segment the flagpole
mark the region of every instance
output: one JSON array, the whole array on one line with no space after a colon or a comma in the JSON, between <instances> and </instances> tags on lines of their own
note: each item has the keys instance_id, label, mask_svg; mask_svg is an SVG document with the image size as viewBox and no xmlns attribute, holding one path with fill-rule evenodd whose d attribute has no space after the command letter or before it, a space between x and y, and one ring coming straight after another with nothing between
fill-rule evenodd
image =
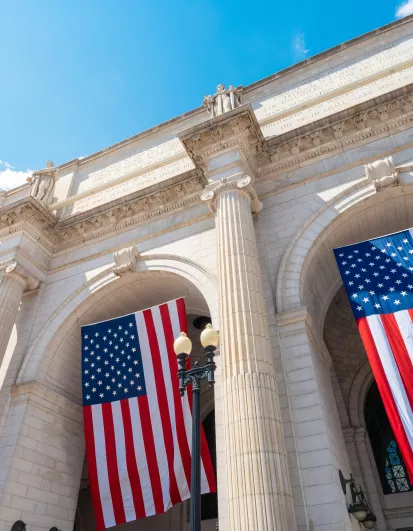
<instances>
[{"instance_id":1,"label":"flagpole","mask_svg":"<svg viewBox=\"0 0 413 531\"><path fill-rule=\"evenodd\" d=\"M186 370L186 363L189 355L192 349L192 342L183 331L174 342L174 350L178 359L178 367L179 389L181 396L183 396L188 385L192 385L192 395L193 399L192 410L192 436L191 489L190 516L190 531L201 531L201 502L200 473L200 431L201 427L200 412L200 395L201 381L205 380L211 388L215 384L214 375L216 366L214 361L215 351L219 341L219 333L213 328L211 324L207 324L205 329L201 334L201 343L205 351L206 363L201 367L197 360L191 369Z\"/></svg>"}]
</instances>

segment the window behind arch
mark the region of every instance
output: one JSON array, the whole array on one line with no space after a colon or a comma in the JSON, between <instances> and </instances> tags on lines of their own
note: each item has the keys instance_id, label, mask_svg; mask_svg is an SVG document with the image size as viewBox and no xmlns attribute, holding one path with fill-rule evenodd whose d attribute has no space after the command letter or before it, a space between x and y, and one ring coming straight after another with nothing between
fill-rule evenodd
<instances>
[{"instance_id":1,"label":"window behind arch","mask_svg":"<svg viewBox=\"0 0 413 531\"><path fill-rule=\"evenodd\" d=\"M409 481L406 469L392 429L386 413L384 407L376 382L374 381L367 394L364 413L366 425L380 478L384 494L391 494L413 490L413 488Z\"/></svg>"}]
</instances>

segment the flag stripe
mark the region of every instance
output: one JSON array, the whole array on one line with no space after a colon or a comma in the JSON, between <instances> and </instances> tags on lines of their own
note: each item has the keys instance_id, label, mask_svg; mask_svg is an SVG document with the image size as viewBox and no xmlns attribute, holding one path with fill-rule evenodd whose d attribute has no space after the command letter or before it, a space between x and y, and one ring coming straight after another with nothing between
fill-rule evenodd
<instances>
[{"instance_id":1,"label":"flag stripe","mask_svg":"<svg viewBox=\"0 0 413 531\"><path fill-rule=\"evenodd\" d=\"M156 382L152 357L152 346L149 341L144 315L141 311L136 317L138 332L142 355L143 368L147 387L152 390L147 396L151 422L156 455L156 460L162 487L163 507L164 512L170 505L170 488L169 469L167 455L163 433L162 421L156 388ZM148 434L144 430L144 438Z\"/></svg>"},{"instance_id":2,"label":"flag stripe","mask_svg":"<svg viewBox=\"0 0 413 531\"><path fill-rule=\"evenodd\" d=\"M117 460L116 445L111 403L104 403L101 408L103 420L106 449L108 474L110 478L109 484L111 493L116 524L126 523L126 517L123 502L118 469Z\"/></svg>"},{"instance_id":3,"label":"flag stripe","mask_svg":"<svg viewBox=\"0 0 413 531\"><path fill-rule=\"evenodd\" d=\"M102 507L98 478L96 462L95 441L94 437L92 413L91 406L86 406L84 409L84 424L86 447L86 457L87 459L91 493L95 516L97 531L101 531L105 528Z\"/></svg>"},{"instance_id":4,"label":"flag stripe","mask_svg":"<svg viewBox=\"0 0 413 531\"><path fill-rule=\"evenodd\" d=\"M116 525L111 493L109 483L108 470L106 454L105 432L104 429L101 405L91 407L93 423L94 438L95 442L96 458L97 472L99 488L105 525L105 527L110 527Z\"/></svg>"},{"instance_id":5,"label":"flag stripe","mask_svg":"<svg viewBox=\"0 0 413 531\"><path fill-rule=\"evenodd\" d=\"M125 399L125 400L120 401L122 415L124 434L126 460L131 489L133 498L133 502L136 518L141 518L145 516L145 507L143 498L139 472L138 470L137 461L133 439L133 434L131 418L129 404L129 400Z\"/></svg>"},{"instance_id":6,"label":"flag stripe","mask_svg":"<svg viewBox=\"0 0 413 531\"><path fill-rule=\"evenodd\" d=\"M389 352L386 348L387 341L382 339L384 334L381 324L377 320L378 316L370 316L367 318L362 318L358 320L358 327L370 361L372 368L389 420L398 442L402 455L409 470L413 470L413 457L411 436L406 428L401 416L399 405L403 405L402 391L401 388L397 389L397 370L391 360ZM396 402L395 394L398 399L400 404ZM405 402L407 402L407 396Z\"/></svg>"},{"instance_id":7,"label":"flag stripe","mask_svg":"<svg viewBox=\"0 0 413 531\"><path fill-rule=\"evenodd\" d=\"M404 311L396 312L394 315L397 321L400 333L403 339L410 361L411 366L413 366L413 331L412 314L410 309L408 312Z\"/></svg>"},{"instance_id":8,"label":"flag stripe","mask_svg":"<svg viewBox=\"0 0 413 531\"><path fill-rule=\"evenodd\" d=\"M398 322L396 316L404 311L393 314L381 314L380 317L392 351L389 356L393 355L397 365L410 406L411 411L413 408L413 387L408 383L413 381L413 369L407 349L399 328ZM400 315L400 321L402 318Z\"/></svg>"},{"instance_id":9,"label":"flag stripe","mask_svg":"<svg viewBox=\"0 0 413 531\"><path fill-rule=\"evenodd\" d=\"M149 403L147 397L141 397L138 399L140 418L141 416L141 426L146 427L142 432L145 449L153 495L156 513L160 513L164 512L164 494L163 481L165 481L166 474L164 474L162 479L159 470L159 460L157 459L156 444L153 433L153 425L151 417Z\"/></svg>"},{"instance_id":10,"label":"flag stripe","mask_svg":"<svg viewBox=\"0 0 413 531\"><path fill-rule=\"evenodd\" d=\"M136 513L134 507L134 501L129 476L127 464L126 447L124 427L121 405L125 400L112 402L112 412L113 424L116 447L117 466L125 516L125 521L136 520Z\"/></svg>"},{"instance_id":11,"label":"flag stripe","mask_svg":"<svg viewBox=\"0 0 413 531\"><path fill-rule=\"evenodd\" d=\"M159 345L161 356L162 366L168 398L169 415L170 415L175 452L173 465L181 500L187 499L190 495L189 490L189 483L185 471L183 460L185 453L185 447L182 447L182 436L183 434L186 447L186 440L184 432L183 415L181 406L178 386L172 384L177 377L177 359L173 351L173 338L167 305L162 305L152 310L156 332L159 339ZM187 447L189 460L186 464L190 472L190 457L189 450Z\"/></svg>"},{"instance_id":12,"label":"flag stripe","mask_svg":"<svg viewBox=\"0 0 413 531\"><path fill-rule=\"evenodd\" d=\"M149 446L153 447L153 451L151 455L155 455L153 440L152 445L144 440L142 430L142 425L140 411L145 408L143 404L144 396L142 399L132 398L128 400L133 436L133 441L140 481L141 481L142 495L145 513L147 515L152 515L159 511L159 507L163 507L162 500L162 492L158 469L156 468L150 475L147 456ZM156 509L154 498L156 495L159 500ZM146 425L148 432L152 433L152 428Z\"/></svg>"},{"instance_id":13,"label":"flag stripe","mask_svg":"<svg viewBox=\"0 0 413 531\"><path fill-rule=\"evenodd\" d=\"M216 488L215 476L211 459L203 427L201 426L201 493L214 492ZM192 389L185 394L186 401L183 405L186 419L188 419L186 426L188 438L188 445L191 445L192 433L191 419L192 403ZM170 308L175 305L178 315L178 319L181 331L187 332L187 328L185 304L183 299L179 299L168 304ZM176 337L180 333L175 330L174 336ZM171 315L173 315L174 311L171 311Z\"/></svg>"},{"instance_id":14,"label":"flag stripe","mask_svg":"<svg viewBox=\"0 0 413 531\"><path fill-rule=\"evenodd\" d=\"M163 371L159 343L155 328L152 310L147 310L143 312L150 346L151 346L152 362L154 370L155 380L155 386L157 394L160 413L162 420L161 424L165 443L169 471L170 491L169 489L171 500L173 505L181 501L174 469L174 445L170 414L169 416L168 400L165 383L165 376Z\"/></svg>"}]
</instances>

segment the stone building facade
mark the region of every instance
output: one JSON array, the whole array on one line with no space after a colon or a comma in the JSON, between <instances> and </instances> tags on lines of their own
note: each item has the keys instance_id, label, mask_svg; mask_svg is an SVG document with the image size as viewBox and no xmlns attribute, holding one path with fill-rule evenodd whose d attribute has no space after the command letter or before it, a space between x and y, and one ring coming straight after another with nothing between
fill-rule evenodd
<instances>
[{"instance_id":1,"label":"stone building facade","mask_svg":"<svg viewBox=\"0 0 413 531\"><path fill-rule=\"evenodd\" d=\"M215 391L202 394L203 419L214 415L218 500L218 521L213 510L205 512L202 530L243 531L355 531L362 528L347 512L349 499L340 486L339 471L363 486L381 531L413 529L413 495L377 397L373 377L345 296L331 249L413 226L413 17L408 17L337 47L244 88L219 86L201 107L83 159L38 170L27 185L0 193L0 531L9 530L15 521L24 520L28 531L47 531L54 526L63 531L92 531L94 527L84 456L80 375L80 326L129 313L185 295L190 332L197 344L196 317L209 317L220 330L221 342ZM186 503L165 514L125 525L125 531L183 531L188 528Z\"/></svg>"}]
</instances>

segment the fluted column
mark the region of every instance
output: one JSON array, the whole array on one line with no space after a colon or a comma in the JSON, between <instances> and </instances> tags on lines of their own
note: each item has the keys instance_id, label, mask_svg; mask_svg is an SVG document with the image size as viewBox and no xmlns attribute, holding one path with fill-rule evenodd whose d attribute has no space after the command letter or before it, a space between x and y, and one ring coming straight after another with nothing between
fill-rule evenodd
<instances>
[{"instance_id":1,"label":"fluted column","mask_svg":"<svg viewBox=\"0 0 413 531\"><path fill-rule=\"evenodd\" d=\"M266 314L252 213L260 208L251 178L241 174L230 179L222 179L219 184L215 183L204 192L202 199L209 201L211 209L216 213L220 324L226 455L227 467L229 531L291 531L296 530L286 452Z\"/></svg>"},{"instance_id":2,"label":"fluted column","mask_svg":"<svg viewBox=\"0 0 413 531\"><path fill-rule=\"evenodd\" d=\"M0 262L0 366L3 359L17 315L24 290L32 290L36 288L39 282L15 261L13 260L3 263Z\"/></svg>"}]
</instances>

